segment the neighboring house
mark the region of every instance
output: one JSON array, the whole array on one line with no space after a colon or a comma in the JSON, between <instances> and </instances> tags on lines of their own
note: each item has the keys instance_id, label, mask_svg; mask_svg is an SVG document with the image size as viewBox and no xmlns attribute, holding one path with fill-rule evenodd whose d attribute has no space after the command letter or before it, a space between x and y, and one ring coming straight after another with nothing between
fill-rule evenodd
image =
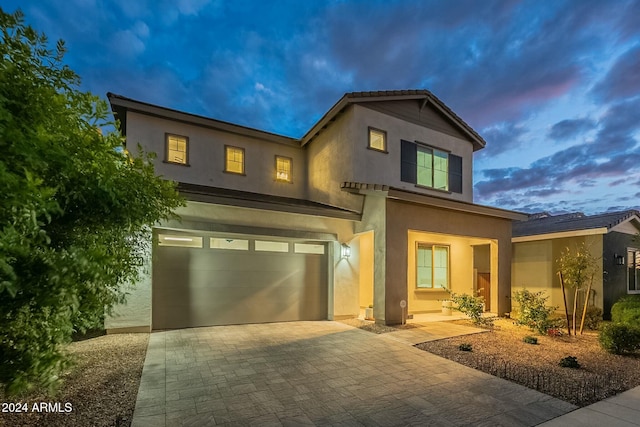
<instances>
[{"instance_id":1,"label":"neighboring house","mask_svg":"<svg viewBox=\"0 0 640 427\"><path fill-rule=\"evenodd\" d=\"M563 215L536 214L530 216L529 221L513 223L513 246L512 291L525 288L534 291L545 290L550 297L549 304L564 310L564 304L558 274L558 260L565 249L575 250L583 241L598 261L598 270L595 278L590 302L603 309L605 319L609 319L611 307L621 296L633 293L640 293L640 241L636 237L640 230L640 212L633 210L586 216L580 212ZM573 300L573 292L567 292L569 309L571 312Z\"/></svg>"},{"instance_id":2,"label":"neighboring house","mask_svg":"<svg viewBox=\"0 0 640 427\"><path fill-rule=\"evenodd\" d=\"M129 151L140 144L145 151L157 153L156 173L179 183L179 190L189 202L186 208L179 209L180 221L171 221L154 228L148 276L131 291L127 305L118 307L115 315L106 319L106 329L137 330L163 329L230 324L301 320L338 319L358 316L361 309L373 304L377 323L400 324L405 314L439 311L446 287L457 293L471 293L481 288L487 300L486 309L498 313L510 311L511 251L511 222L527 218L524 214L473 204L473 153L485 147L485 140L426 89L395 91L347 93L301 138L292 138L107 94L116 118L120 120Z\"/></svg>"}]
</instances>

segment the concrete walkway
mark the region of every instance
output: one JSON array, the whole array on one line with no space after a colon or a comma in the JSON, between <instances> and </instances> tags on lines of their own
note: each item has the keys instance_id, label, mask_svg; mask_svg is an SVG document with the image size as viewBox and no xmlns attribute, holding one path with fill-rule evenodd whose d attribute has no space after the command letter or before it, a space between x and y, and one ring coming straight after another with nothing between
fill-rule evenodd
<instances>
[{"instance_id":1,"label":"concrete walkway","mask_svg":"<svg viewBox=\"0 0 640 427\"><path fill-rule=\"evenodd\" d=\"M533 426L573 410L575 406L543 394L458 364L412 347L409 342L370 333L337 322L321 321L227 326L177 330L151 334L132 426L205 426L209 425L310 426L392 426L396 425L437 426Z\"/></svg>"},{"instance_id":2,"label":"concrete walkway","mask_svg":"<svg viewBox=\"0 0 640 427\"><path fill-rule=\"evenodd\" d=\"M542 424L540 426L549 427L594 427L598 426L617 427L625 427L640 426L640 386L623 393L569 413Z\"/></svg>"}]
</instances>

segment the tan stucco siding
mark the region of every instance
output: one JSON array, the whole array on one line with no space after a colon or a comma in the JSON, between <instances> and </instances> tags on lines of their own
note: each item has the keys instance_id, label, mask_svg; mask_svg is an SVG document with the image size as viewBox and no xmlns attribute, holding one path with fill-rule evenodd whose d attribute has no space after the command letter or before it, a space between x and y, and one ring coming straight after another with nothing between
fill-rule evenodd
<instances>
[{"instance_id":1,"label":"tan stucco siding","mask_svg":"<svg viewBox=\"0 0 640 427\"><path fill-rule=\"evenodd\" d=\"M157 153L154 165L157 174L172 180L187 183L296 198L305 198L307 182L306 169L306 159L302 148L253 138L145 115L129 111L127 115L127 146L132 152L136 152L138 143L147 151ZM189 166L165 163L165 133L189 137L188 158ZM243 148L245 152L245 176L224 172L225 145ZM275 176L275 155L292 158L292 183L276 181Z\"/></svg>"},{"instance_id":2,"label":"tan stucco siding","mask_svg":"<svg viewBox=\"0 0 640 427\"><path fill-rule=\"evenodd\" d=\"M592 290L595 294L593 301L597 307L603 308L603 285L602 260L603 242L602 235L591 235L574 237L527 242L513 243L512 286L512 293L524 289L534 292L544 291L548 299L548 305L557 307L557 313L564 313L564 301L558 274L559 268L558 260L567 247L573 251L584 242L597 260L597 270L594 278ZM574 290L569 288L566 292L568 308L571 313L574 297Z\"/></svg>"},{"instance_id":3,"label":"tan stucco siding","mask_svg":"<svg viewBox=\"0 0 640 427\"><path fill-rule=\"evenodd\" d=\"M399 323L401 319L400 301L409 299L408 290L409 230L429 233L448 234L482 242L491 241L492 261L498 277L492 279L496 292L492 292L492 311L503 313L510 310L511 252L511 220L443 209L393 200L387 200L386 241L386 320L388 324ZM460 278L461 287L460 292L469 287L469 276L473 274L464 266L461 273L451 273ZM472 265L473 251L465 250L456 255L465 256L465 261ZM450 269L455 270L457 266L452 264Z\"/></svg>"},{"instance_id":4,"label":"tan stucco siding","mask_svg":"<svg viewBox=\"0 0 640 427\"><path fill-rule=\"evenodd\" d=\"M358 182L381 184L416 192L470 202L473 202L473 184L472 180L473 160L473 146L471 142L390 116L371 109L356 105L352 116L351 129L353 141L349 145L352 151L351 158L355 161L351 164L353 181ZM463 158L463 194L449 193L417 187L413 184L400 181L401 165L400 139L411 141L417 141L452 153ZM387 135L387 154L366 148L368 144L368 127L372 127L385 131Z\"/></svg>"},{"instance_id":5,"label":"tan stucco siding","mask_svg":"<svg viewBox=\"0 0 640 427\"><path fill-rule=\"evenodd\" d=\"M348 107L330 126L319 134L315 139L305 146L305 152L308 164L308 198L313 201L356 211L360 211L362 207L362 197L356 196L341 190L341 183L348 181L353 181L353 164L360 160L353 158L353 152L351 148L355 141L353 107Z\"/></svg>"}]
</instances>

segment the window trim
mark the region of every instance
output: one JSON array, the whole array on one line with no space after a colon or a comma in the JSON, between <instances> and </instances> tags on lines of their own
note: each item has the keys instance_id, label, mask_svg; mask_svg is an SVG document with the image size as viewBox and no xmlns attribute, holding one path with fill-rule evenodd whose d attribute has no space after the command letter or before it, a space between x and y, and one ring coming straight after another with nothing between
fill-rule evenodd
<instances>
[{"instance_id":1,"label":"window trim","mask_svg":"<svg viewBox=\"0 0 640 427\"><path fill-rule=\"evenodd\" d=\"M189 161L189 138L188 136L165 132L165 157L163 162L169 164L184 166L190 166ZM184 163L172 161L169 160L169 137L184 138L185 142L185 161Z\"/></svg>"},{"instance_id":2,"label":"window trim","mask_svg":"<svg viewBox=\"0 0 640 427\"><path fill-rule=\"evenodd\" d=\"M292 184L293 182L292 178L293 172L293 159L290 157L279 155L278 156L276 153L274 162L275 166L275 180L278 182L288 183ZM284 179L278 178L278 160L280 159L289 161L289 179Z\"/></svg>"},{"instance_id":3,"label":"window trim","mask_svg":"<svg viewBox=\"0 0 640 427\"><path fill-rule=\"evenodd\" d=\"M626 272L626 288L627 294L640 294L640 285L638 282L640 279L640 275L638 272L638 267L636 263L636 272L636 284L635 282L636 290L629 290L630 280L630 275L629 258L629 253L640 254L640 248L627 247L626 252L625 266ZM638 255L634 255L634 261L637 263Z\"/></svg>"},{"instance_id":4,"label":"window trim","mask_svg":"<svg viewBox=\"0 0 640 427\"><path fill-rule=\"evenodd\" d=\"M224 144L224 167L223 172L231 174L236 175L246 176L246 150L242 147L235 146ZM228 161L229 149L236 149L242 151L242 172L237 172L228 170Z\"/></svg>"},{"instance_id":5,"label":"window trim","mask_svg":"<svg viewBox=\"0 0 640 427\"><path fill-rule=\"evenodd\" d=\"M445 248L447 251L447 287L451 288L451 246L446 244L415 241L415 275L414 292L446 292L445 288L435 287L435 274L434 263L435 249L436 247ZM419 276L418 271L418 252L420 248L431 248L432 252L432 265L431 269L432 281L432 288L420 287L418 283Z\"/></svg>"},{"instance_id":6,"label":"window trim","mask_svg":"<svg viewBox=\"0 0 640 427\"><path fill-rule=\"evenodd\" d=\"M368 143L367 148L374 151L383 153L387 154L389 153L387 147L388 147L387 142L387 132L381 129L369 126L368 129L367 136L368 134ZM383 149L376 148L371 145L371 135L372 131L382 134L383 138Z\"/></svg>"}]
</instances>

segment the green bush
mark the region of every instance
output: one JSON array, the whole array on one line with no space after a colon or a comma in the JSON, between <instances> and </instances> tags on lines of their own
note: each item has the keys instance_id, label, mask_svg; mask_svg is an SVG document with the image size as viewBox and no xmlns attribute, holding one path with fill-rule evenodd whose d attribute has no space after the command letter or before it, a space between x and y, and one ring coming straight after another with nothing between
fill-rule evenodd
<instances>
[{"instance_id":1,"label":"green bush","mask_svg":"<svg viewBox=\"0 0 640 427\"><path fill-rule=\"evenodd\" d=\"M471 352L472 350L472 344L468 343L463 343L458 346L458 349L461 351Z\"/></svg>"},{"instance_id":2,"label":"green bush","mask_svg":"<svg viewBox=\"0 0 640 427\"><path fill-rule=\"evenodd\" d=\"M633 324L640 324L640 295L628 295L621 298L613 305L611 310L612 322L616 323Z\"/></svg>"},{"instance_id":3,"label":"green bush","mask_svg":"<svg viewBox=\"0 0 640 427\"><path fill-rule=\"evenodd\" d=\"M593 306L589 306L586 313L585 320L585 325L587 329L593 330L597 330L602 320L603 311L599 307Z\"/></svg>"},{"instance_id":4,"label":"green bush","mask_svg":"<svg viewBox=\"0 0 640 427\"><path fill-rule=\"evenodd\" d=\"M536 331L544 335L550 328L555 327L557 322L550 317L557 307L547 307L545 304L549 297L544 295L544 291L534 293L525 289L514 293L514 300L519 304L517 323L523 325L528 326L532 331Z\"/></svg>"},{"instance_id":5,"label":"green bush","mask_svg":"<svg viewBox=\"0 0 640 427\"><path fill-rule=\"evenodd\" d=\"M482 316L484 309L484 298L479 296L474 296L466 294L459 294L451 293L450 299L455 305L454 309L459 311L468 316L474 325L490 327L493 326L494 318L486 318Z\"/></svg>"},{"instance_id":6,"label":"green bush","mask_svg":"<svg viewBox=\"0 0 640 427\"><path fill-rule=\"evenodd\" d=\"M611 353L620 354L631 352L640 349L640 327L619 323L609 323L604 325L600 330L599 337L599 341L603 349Z\"/></svg>"},{"instance_id":7,"label":"green bush","mask_svg":"<svg viewBox=\"0 0 640 427\"><path fill-rule=\"evenodd\" d=\"M538 345L538 340L536 337L530 336L525 336L523 339L524 342L528 344Z\"/></svg>"},{"instance_id":8,"label":"green bush","mask_svg":"<svg viewBox=\"0 0 640 427\"><path fill-rule=\"evenodd\" d=\"M580 365L578 362L576 357L574 356L569 356L562 358L559 363L559 366L564 367L576 369L580 369Z\"/></svg>"}]
</instances>

